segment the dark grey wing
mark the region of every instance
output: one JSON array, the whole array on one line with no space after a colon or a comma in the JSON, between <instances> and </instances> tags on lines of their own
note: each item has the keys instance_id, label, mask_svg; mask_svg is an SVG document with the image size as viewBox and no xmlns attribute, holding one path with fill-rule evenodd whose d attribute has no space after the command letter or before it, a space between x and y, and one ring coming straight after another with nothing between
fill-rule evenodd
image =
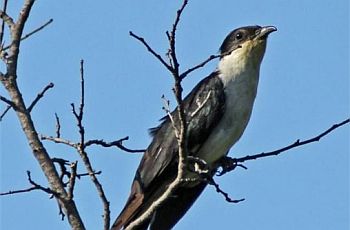
<instances>
[{"instance_id":1,"label":"dark grey wing","mask_svg":"<svg viewBox=\"0 0 350 230\"><path fill-rule=\"evenodd\" d=\"M217 77L218 73L215 72L210 75L198 83L196 86L184 100L184 107L188 128L188 147L189 155L195 155L199 148L205 141L208 137L213 129L221 119L224 112L225 97L222 80ZM137 171L139 179L142 181L143 188L147 188L150 183L159 175L160 175L170 162L175 162L177 165L178 145L175 135L173 126L168 116L167 116L157 130L153 130L154 137L152 142L145 153ZM179 119L178 118L177 110L175 109L172 113L173 120L177 124Z\"/></svg>"},{"instance_id":2,"label":"dark grey wing","mask_svg":"<svg viewBox=\"0 0 350 230\"><path fill-rule=\"evenodd\" d=\"M126 205L114 224L115 229L119 229L129 223L150 206L165 190L167 186L177 176L178 152L178 145L173 126L168 116L166 117L158 128L152 130L153 140L144 154L136 173L132 186L132 190ZM222 81L217 77L218 73L214 72L209 76L201 81L197 85L184 100L184 107L186 119L188 126L188 150L190 155L195 155L197 151L206 140L215 126L218 124L223 115L225 107L225 98ZM178 208L184 210L184 212L179 212L178 216L181 217L199 195L206 185L201 184L191 199L184 203ZM175 123L179 121L176 109L171 113Z\"/></svg>"}]
</instances>

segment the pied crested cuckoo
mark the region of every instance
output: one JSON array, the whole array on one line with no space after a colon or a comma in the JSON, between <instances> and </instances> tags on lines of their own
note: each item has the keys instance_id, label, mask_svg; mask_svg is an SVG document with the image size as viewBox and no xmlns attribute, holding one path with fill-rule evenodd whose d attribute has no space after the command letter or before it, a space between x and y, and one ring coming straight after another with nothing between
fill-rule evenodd
<instances>
[{"instance_id":1,"label":"pied crested cuckoo","mask_svg":"<svg viewBox=\"0 0 350 230\"><path fill-rule=\"evenodd\" d=\"M183 100L183 105L187 127L187 151L189 156L205 162L211 172L215 172L218 166L217 162L226 156L231 147L235 144L242 135L247 125L251 115L258 85L260 66L265 52L268 35L278 29L272 26L246 26L234 30L225 38L220 48L221 56L216 70L199 82ZM130 195L123 209L112 226L112 230L124 229L144 212L164 193L168 186L177 177L178 157L178 143L171 119L167 115L158 127L151 130L153 140L146 150L140 163L133 181ZM183 216L199 196L208 183L204 180L194 179L181 184L176 190L149 218L143 225L138 227L137 230L144 230L149 228L153 230L164 230L171 229ZM174 123L179 122L176 108L172 113ZM187 172L186 176L196 178L195 173Z\"/></svg>"}]
</instances>

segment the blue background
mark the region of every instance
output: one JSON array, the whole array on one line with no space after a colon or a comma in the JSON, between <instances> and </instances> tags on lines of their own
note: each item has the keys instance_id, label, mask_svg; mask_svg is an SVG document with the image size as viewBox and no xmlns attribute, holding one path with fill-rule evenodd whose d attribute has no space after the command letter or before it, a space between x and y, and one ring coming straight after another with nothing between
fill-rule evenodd
<instances>
[{"instance_id":1,"label":"blue background","mask_svg":"<svg viewBox=\"0 0 350 230\"><path fill-rule=\"evenodd\" d=\"M45 85L52 81L55 85L38 104L32 113L38 132L54 136L55 128L54 112L58 113L62 127L62 137L76 141L80 140L69 103L79 103L79 62L82 57L85 61L86 95L85 125L87 138L96 139L115 140L128 135L131 139L123 143L129 148L145 148L151 142L146 129L158 125L158 118L163 116L161 95L165 94L171 101L171 106L176 107L171 90L173 82L168 72L134 39L128 35L129 29L146 38L150 45L163 55L167 50L165 31L171 28L180 1L134 1L130 0L108 1L36 1L25 30L26 34L51 18L55 20L49 27L22 43L18 73L18 84L28 105ZM252 117L243 137L230 151L230 156L242 156L273 150L287 145L297 140L311 137L349 116L349 4L347 0L298 1L276 0L256 1L206 0L198 1L192 0L184 11L177 35L177 49L182 71L198 63L217 51L226 35L235 28L246 25L276 25L278 32L271 34L262 67L258 93ZM188 213L177 225L175 229L295 229L342 230L349 229L349 125L335 131L317 143L294 149L280 156L247 162L248 170L239 169L217 180L223 190L235 199L246 198L244 202L237 204L229 204L209 186ZM34 180L46 186L46 181L33 157L13 111L10 111L1 123L1 191L28 188L25 170L30 170ZM1 229L69 229L67 222L60 221L56 202L39 190L31 193L1 197ZM130 154L114 149L91 147L88 152L94 168L103 172L100 178L111 205L111 220L116 217L126 201L133 176L140 159L141 154ZM102 205L89 178L85 177L76 182L75 198L79 211L87 229L102 229ZM64 146L45 142L47 148L52 157L62 157L72 161L80 159L75 151ZM213 62L190 76L183 82L186 94L201 79L215 69L217 61ZM9 15L17 17L22 1L9 1ZM83 163L78 163L79 171L84 172ZM0 103L1 112L5 109L4 103ZM2 86L1 95L7 95ZM4 64L0 68L4 73Z\"/></svg>"}]
</instances>

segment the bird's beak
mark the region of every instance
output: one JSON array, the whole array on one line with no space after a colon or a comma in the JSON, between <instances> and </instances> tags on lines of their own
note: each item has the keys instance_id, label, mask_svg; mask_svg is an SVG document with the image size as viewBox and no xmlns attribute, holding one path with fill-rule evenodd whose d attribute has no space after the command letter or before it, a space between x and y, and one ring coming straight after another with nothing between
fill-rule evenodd
<instances>
[{"instance_id":1,"label":"bird's beak","mask_svg":"<svg viewBox=\"0 0 350 230\"><path fill-rule=\"evenodd\" d=\"M256 39L266 39L269 34L275 31L277 31L277 28L273 26L266 26L264 27L263 27L258 31L256 35Z\"/></svg>"}]
</instances>

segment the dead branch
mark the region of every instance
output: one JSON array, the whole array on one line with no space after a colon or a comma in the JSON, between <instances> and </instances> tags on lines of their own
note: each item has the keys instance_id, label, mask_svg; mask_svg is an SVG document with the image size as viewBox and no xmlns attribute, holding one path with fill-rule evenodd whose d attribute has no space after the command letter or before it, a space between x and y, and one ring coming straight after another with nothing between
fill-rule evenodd
<instances>
[{"instance_id":1,"label":"dead branch","mask_svg":"<svg viewBox=\"0 0 350 230\"><path fill-rule=\"evenodd\" d=\"M52 158L52 162L58 164L60 168L60 178L62 182L64 185L65 187L67 183L64 182L64 176L68 176L66 177L69 178L71 177L71 173L67 170L66 166L69 165L69 161L61 158Z\"/></svg>"},{"instance_id":2,"label":"dead branch","mask_svg":"<svg viewBox=\"0 0 350 230\"><path fill-rule=\"evenodd\" d=\"M43 97L46 91L54 87L54 85L53 83L49 83L40 93L39 92L36 98L35 98L27 109L29 113L30 113L39 100ZM15 106L15 105L11 100L7 99L4 97L0 95L0 100L1 100L7 103L8 105L7 107L1 115L0 118L0 122L6 114L11 108Z\"/></svg>"},{"instance_id":3,"label":"dead branch","mask_svg":"<svg viewBox=\"0 0 350 230\"><path fill-rule=\"evenodd\" d=\"M44 96L45 92L49 90L49 89L54 87L54 85L52 82L50 83L46 86L45 87L37 96L30 105L27 109L29 113L30 113L39 100Z\"/></svg>"},{"instance_id":4,"label":"dead branch","mask_svg":"<svg viewBox=\"0 0 350 230\"><path fill-rule=\"evenodd\" d=\"M73 194L74 190L75 182L77 175L77 161L74 162L70 164L71 171L68 184L68 197L69 199L73 199Z\"/></svg>"},{"instance_id":5,"label":"dead branch","mask_svg":"<svg viewBox=\"0 0 350 230\"><path fill-rule=\"evenodd\" d=\"M300 139L296 140L295 142L285 147L269 152L251 155L248 155L244 157L238 158L232 158L228 157L222 162L221 163L220 167L223 168L221 169L223 170L216 175L221 176L233 170L238 166L243 166L238 163L242 163L247 161L254 160L266 157L272 156L276 156L291 149L305 145L315 142L317 142L322 138L329 134L335 130L349 123L350 119L347 119L343 121L335 124L323 132L316 136L305 140L304 141L300 141Z\"/></svg>"},{"instance_id":6,"label":"dead branch","mask_svg":"<svg viewBox=\"0 0 350 230\"><path fill-rule=\"evenodd\" d=\"M14 190L10 190L7 192L2 192L1 191L0 196L8 195L12 195L14 194L23 193L30 192L34 190L38 190L39 189L35 186L32 186L32 187L25 189Z\"/></svg>"},{"instance_id":7,"label":"dead branch","mask_svg":"<svg viewBox=\"0 0 350 230\"><path fill-rule=\"evenodd\" d=\"M2 38L3 38L4 32L4 24L6 23L8 26L10 30L15 26L15 23L13 19L8 15L7 15L6 11L7 7L7 3L8 1L6 0L4 1L3 10L0 10L0 18L3 19L2 26L1 25L2 31L1 30L2 34ZM2 44L2 39L1 42Z\"/></svg>"},{"instance_id":8,"label":"dead branch","mask_svg":"<svg viewBox=\"0 0 350 230\"><path fill-rule=\"evenodd\" d=\"M177 139L179 148L178 149L178 161L179 159L177 176L175 179L168 187L166 191L155 201L152 204L146 211L135 220L127 226L126 230L130 230L136 228L144 223L156 210L156 209L166 201L180 185L182 180L184 177L185 168L187 164L187 142L186 138L187 128L183 106L182 99L182 92L181 79L179 73L179 64L177 60L175 46L175 37L177 26L180 20L180 18L188 2L187 0L184 0L180 8L177 13L170 35L167 32L169 43L169 53L170 61L171 65L166 64L162 58L158 58L162 64L166 66L173 76L175 81L174 92L178 105L179 127L173 131L179 130L179 135ZM154 56L159 57L161 56L154 52L143 39L143 43Z\"/></svg>"},{"instance_id":9,"label":"dead branch","mask_svg":"<svg viewBox=\"0 0 350 230\"><path fill-rule=\"evenodd\" d=\"M168 99L167 100L163 94L161 98L163 99L164 105L162 108L165 112L169 118L170 120L175 133L175 137L178 138L179 138L180 133L175 124L174 119L171 113L170 105L170 101Z\"/></svg>"},{"instance_id":10,"label":"dead branch","mask_svg":"<svg viewBox=\"0 0 350 230\"><path fill-rule=\"evenodd\" d=\"M10 106L13 107L11 106L15 106L15 105L11 100L6 98L6 97L0 95L0 100L6 103Z\"/></svg>"},{"instance_id":11,"label":"dead branch","mask_svg":"<svg viewBox=\"0 0 350 230\"><path fill-rule=\"evenodd\" d=\"M55 142L55 143L64 144L74 148L78 148L77 147L78 144L66 139L54 137L52 136L48 136L41 134L40 136L41 140L47 140Z\"/></svg>"},{"instance_id":12,"label":"dead branch","mask_svg":"<svg viewBox=\"0 0 350 230\"><path fill-rule=\"evenodd\" d=\"M15 190L6 192L0 193L1 196L6 195L10 195L14 194L30 192L34 190L39 190L43 191L48 194L56 196L59 196L59 194L58 194L49 188L46 188L38 184L32 180L30 171L25 172L27 173L28 180L29 182L32 186L26 189Z\"/></svg>"},{"instance_id":13,"label":"dead branch","mask_svg":"<svg viewBox=\"0 0 350 230\"><path fill-rule=\"evenodd\" d=\"M105 147L116 147L126 152L133 153L140 153L145 152L145 149L130 149L126 147L123 145L123 141L127 140L130 138L127 136L125 137L115 141L109 142L105 142L104 140L100 140L94 139L96 140L90 140L84 143L85 147L87 147L93 145L99 145Z\"/></svg>"},{"instance_id":14,"label":"dead branch","mask_svg":"<svg viewBox=\"0 0 350 230\"><path fill-rule=\"evenodd\" d=\"M208 184L214 186L216 190L216 192L222 194L227 202L232 203L237 203L241 202L245 200L244 198L242 199L238 199L238 200L230 198L228 193L224 192L219 186L219 184L217 184L213 178L213 177L210 176L206 178L208 182Z\"/></svg>"},{"instance_id":15,"label":"dead branch","mask_svg":"<svg viewBox=\"0 0 350 230\"><path fill-rule=\"evenodd\" d=\"M169 71L172 71L172 69L170 65L164 61L164 59L156 52L150 47L143 37L141 37L135 34L131 31L129 31L129 35L133 37L142 43L152 55L158 59Z\"/></svg>"},{"instance_id":16,"label":"dead branch","mask_svg":"<svg viewBox=\"0 0 350 230\"><path fill-rule=\"evenodd\" d=\"M91 175L88 173L80 173L75 176L79 179L81 179L81 177L87 176ZM101 171L97 171L95 172L94 170L93 174L95 175L99 175L103 172Z\"/></svg>"},{"instance_id":17,"label":"dead branch","mask_svg":"<svg viewBox=\"0 0 350 230\"><path fill-rule=\"evenodd\" d=\"M73 229L85 229L84 225L79 214L74 201L67 199L67 194L63 184L61 181L53 163L50 158L49 154L43 145L38 135L30 113L25 104L17 83L17 68L19 52L23 30L30 13L32 7L34 3L34 0L25 0L17 21L15 23L12 18L7 15L4 11L0 11L0 16L5 22L9 26L11 43L10 44L9 53L6 57L5 66L6 64L6 73L1 75L0 79L5 88L10 96L10 100L14 103L12 106L15 110L21 125L24 133L31 148L34 156L38 162L48 181L50 188L49 188L55 195L60 207L62 207L62 211L67 215L69 223Z\"/></svg>"},{"instance_id":18,"label":"dead branch","mask_svg":"<svg viewBox=\"0 0 350 230\"><path fill-rule=\"evenodd\" d=\"M21 38L20 40L22 41L30 37L38 32L42 30L46 27L53 22L53 19L49 19L47 22L30 32L22 37ZM10 48L11 46L12 45L7 45L9 46L4 46L6 47L2 48L2 51L4 51Z\"/></svg>"},{"instance_id":19,"label":"dead branch","mask_svg":"<svg viewBox=\"0 0 350 230\"><path fill-rule=\"evenodd\" d=\"M1 122L3 118L6 114L12 107L13 106L8 105L1 115L0 116L0 122Z\"/></svg>"},{"instance_id":20,"label":"dead branch","mask_svg":"<svg viewBox=\"0 0 350 230\"><path fill-rule=\"evenodd\" d=\"M60 172L60 177L62 182L65 186L68 184L70 192L72 194L73 192L75 180L73 177L80 179L85 176L90 176L90 173L77 173L77 161L75 162L70 162L67 160L60 158L52 158L52 162L56 163L59 165L61 173ZM99 171L95 172L94 170L93 174L95 175L99 175L103 172L101 171ZM68 182L64 182L64 176L65 176L69 179ZM71 171L68 170L66 166L69 166L70 170ZM70 182L71 185L69 185Z\"/></svg>"},{"instance_id":21,"label":"dead branch","mask_svg":"<svg viewBox=\"0 0 350 230\"><path fill-rule=\"evenodd\" d=\"M2 48L3 42L4 31L5 27L4 29L5 25L5 20L3 19L1 24L0 39L0 45ZM3 11L6 14L7 7L8 1L9 0L4 0L3 5L2 13Z\"/></svg>"},{"instance_id":22,"label":"dead branch","mask_svg":"<svg viewBox=\"0 0 350 230\"><path fill-rule=\"evenodd\" d=\"M110 222L110 216L109 201L108 201L103 188L96 175L93 169L89 158L85 150L85 129L83 123L84 112L85 98L85 90L84 67L84 62L82 59L80 62L80 76L81 84L80 88L81 92L80 99L80 103L78 111L75 108L74 103L71 104L72 108L73 115L75 116L77 123L78 129L80 136L80 142L76 146L77 151L79 155L82 160L91 180L95 186L97 190L98 195L100 198L103 205L104 210L103 214L104 226L104 230L109 230Z\"/></svg>"},{"instance_id":23,"label":"dead branch","mask_svg":"<svg viewBox=\"0 0 350 230\"><path fill-rule=\"evenodd\" d=\"M215 59L222 57L222 55L220 54L218 55L210 55L207 59L193 67L190 68L182 73L181 72L180 78L183 80L187 75L196 70L200 68L205 66L206 64Z\"/></svg>"},{"instance_id":24,"label":"dead branch","mask_svg":"<svg viewBox=\"0 0 350 230\"><path fill-rule=\"evenodd\" d=\"M56 125L56 138L60 138L60 129L61 127L59 118L57 114L58 113L55 113Z\"/></svg>"}]
</instances>

